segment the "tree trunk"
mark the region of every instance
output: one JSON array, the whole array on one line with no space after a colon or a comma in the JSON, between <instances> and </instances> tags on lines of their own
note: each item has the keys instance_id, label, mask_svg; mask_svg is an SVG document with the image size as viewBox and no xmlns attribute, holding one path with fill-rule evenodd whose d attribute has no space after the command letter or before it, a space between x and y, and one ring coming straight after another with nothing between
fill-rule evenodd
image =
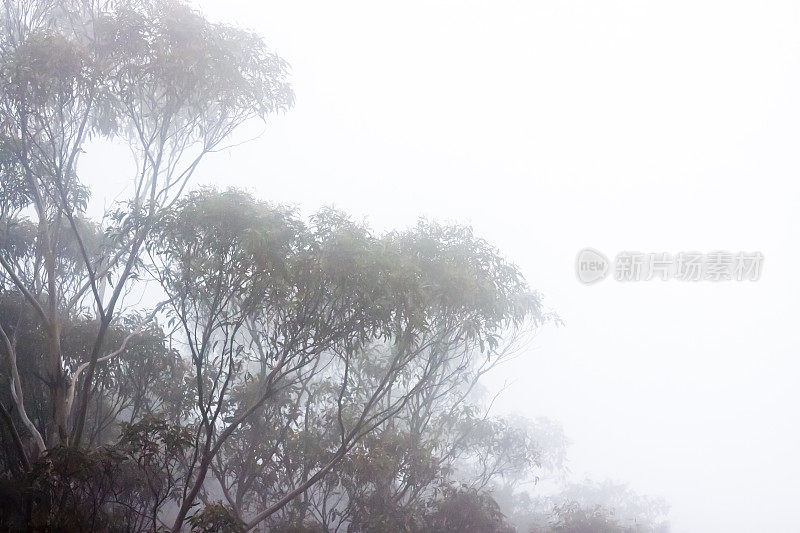
<instances>
[{"instance_id":1,"label":"tree trunk","mask_svg":"<svg viewBox=\"0 0 800 533\"><path fill-rule=\"evenodd\" d=\"M48 437L48 447L67 444L68 435L67 426L67 380L62 369L60 339L60 328L56 318L48 329L48 362L47 371L48 385L50 390L52 423Z\"/></svg>"}]
</instances>

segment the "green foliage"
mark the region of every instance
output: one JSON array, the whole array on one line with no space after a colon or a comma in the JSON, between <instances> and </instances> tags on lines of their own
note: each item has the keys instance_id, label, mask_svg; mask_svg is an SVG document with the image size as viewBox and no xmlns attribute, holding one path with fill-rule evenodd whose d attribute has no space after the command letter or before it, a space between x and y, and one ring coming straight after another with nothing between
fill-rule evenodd
<instances>
[{"instance_id":1,"label":"green foliage","mask_svg":"<svg viewBox=\"0 0 800 533\"><path fill-rule=\"evenodd\" d=\"M504 533L514 532L514 528L507 523L504 516L495 502L489 494L464 488L447 488L439 499L434 502L432 512L426 520L427 527L432 531L438 533L481 533L485 532Z\"/></svg>"},{"instance_id":2,"label":"green foliage","mask_svg":"<svg viewBox=\"0 0 800 533\"><path fill-rule=\"evenodd\" d=\"M174 492L177 471L185 461L185 456L192 443L187 428L172 426L156 419L149 419L130 425L125 425L120 440L113 445L87 450L64 447L53 448L35 462L31 471L24 474L12 488L5 487L6 497L21 504L0 518L0 527L17 527L23 523L34 530L51 531L139 531L159 529L157 519L153 512L169 499L178 497Z\"/></svg>"},{"instance_id":3,"label":"green foliage","mask_svg":"<svg viewBox=\"0 0 800 533\"><path fill-rule=\"evenodd\" d=\"M607 510L598 505L588 509L581 507L576 501L556 507L554 513L557 519L551 530L556 532L571 533L614 533L633 532L633 529L623 528Z\"/></svg>"},{"instance_id":4,"label":"green foliage","mask_svg":"<svg viewBox=\"0 0 800 533\"><path fill-rule=\"evenodd\" d=\"M188 520L192 532L213 533L244 533L246 529L245 525L231 511L231 510L220 502L215 502L206 505L201 511L191 516Z\"/></svg>"},{"instance_id":5,"label":"green foliage","mask_svg":"<svg viewBox=\"0 0 800 533\"><path fill-rule=\"evenodd\" d=\"M571 483L555 494L535 497L523 492L513 495L503 494L503 508L508 509L512 522L522 531L533 533L550 533L554 532L575 533L666 533L671 529L667 519L668 507L662 499L639 495L625 485L609 482L598 483L587 480L580 483Z\"/></svg>"},{"instance_id":6,"label":"green foliage","mask_svg":"<svg viewBox=\"0 0 800 533\"><path fill-rule=\"evenodd\" d=\"M325 507L324 526L330 520L380 528L412 516L452 468L453 456L492 465L483 471L481 485L493 475L524 471L541 463L534 443L521 432L499 420L485 426L478 416L463 425L447 419L464 400L476 378L502 357L501 335L546 321L538 295L530 291L518 270L500 257L496 250L464 228L422 222L411 230L379 236L334 209L321 210L305 224L292 210L262 202L241 191L205 189L191 193L159 218L149 251L161 285L172 300L171 321L186 338L197 380L195 416L202 420L201 433L211 435L238 427L237 432L227 436L211 469L240 513L266 507L325 466L330 459L343 462L331 470L321 492L304 492L316 501L298 502L274 517L273 526L294 515L305 525L304 515ZM412 405L437 410L436 423L424 432L410 419L425 414L405 411ZM346 491L348 509L325 506L324 501ZM387 506L400 490L414 496ZM258 416L243 419L255 408ZM445 436L443 425L454 431Z\"/></svg>"}]
</instances>

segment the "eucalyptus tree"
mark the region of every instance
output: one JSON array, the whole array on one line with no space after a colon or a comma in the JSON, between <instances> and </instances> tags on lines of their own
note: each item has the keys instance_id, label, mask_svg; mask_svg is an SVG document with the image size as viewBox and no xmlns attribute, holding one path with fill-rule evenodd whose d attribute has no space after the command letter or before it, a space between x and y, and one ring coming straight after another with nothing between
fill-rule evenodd
<instances>
[{"instance_id":1,"label":"eucalyptus tree","mask_svg":"<svg viewBox=\"0 0 800 533\"><path fill-rule=\"evenodd\" d=\"M422 222L409 231L377 236L337 211L323 210L304 225L292 211L260 202L242 192L205 190L192 193L158 221L157 234L150 247L151 268L167 294L175 327L173 337L190 354L194 375L195 453L190 463L180 509L172 530L178 530L198 496L202 496L209 471L215 472L231 502L254 501L261 509L236 509L250 529L277 513L329 474L365 437L390 424L416 398L434 402L463 380L473 381L502 356L501 335L545 320L538 296L530 290L517 269L503 260L493 248L466 229ZM310 439L309 424L329 429L312 450L298 456L289 443L305 432ZM233 444L259 450L248 456ZM246 442L234 435L239 429L247 436ZM257 497L247 497L247 482ZM253 433L268 427L266 434Z\"/></svg>"},{"instance_id":2,"label":"eucalyptus tree","mask_svg":"<svg viewBox=\"0 0 800 533\"><path fill-rule=\"evenodd\" d=\"M3 232L0 262L4 289L19 292L36 315L47 340L46 384L50 406L47 421L37 426L27 417L20 376L12 370L14 407L37 444L38 454L55 445L81 442L98 366L105 350L115 354L107 335L141 266L141 252L159 212L177 200L203 157L223 146L235 128L251 118L265 119L269 113L290 108L294 97L286 81L287 64L265 47L259 36L225 25L213 24L181 2L168 0L4 0L0 23L0 227ZM117 203L100 224L90 224L85 215L89 195L78 165L88 143L99 137L119 139L131 148L134 163L129 170L128 198ZM97 318L92 347L85 361L73 361L62 345L63 320L89 312ZM8 231L20 224L32 232L34 243L24 255L15 254ZM3 349L13 370L17 357L14 346L15 330L2 328ZM67 241L76 253L65 273L63 247ZM78 383L71 383L79 367Z\"/></svg>"},{"instance_id":3,"label":"eucalyptus tree","mask_svg":"<svg viewBox=\"0 0 800 533\"><path fill-rule=\"evenodd\" d=\"M28 527L135 531L197 527L261 528L331 519L369 527L363 515L376 498L388 497L397 511L473 500L459 492L435 500L436 490L450 490L451 470L470 471L471 495L495 519L480 490L493 478L541 461L535 442L502 421L484 419L469 410L469 395L482 375L508 356L509 342L549 318L518 270L468 228L423 222L408 230L379 235L336 210L323 210L305 222L293 210L268 204L239 191L184 190L204 156L223 147L237 126L292 106L286 63L267 49L258 36L226 25L212 24L185 4L168 0L5 0L0 19L0 291L0 371L10 387L0 393L3 444L19 459L2 458L7 475L22 482L14 497L29 498ZM87 217L90 194L78 165L90 142L100 138L121 141L132 150L126 194L98 222ZM165 299L153 308L135 313L127 307L144 280L157 281ZM368 461L374 474L387 476L380 487L363 472ZM44 487L41 498L32 501L26 494Z\"/></svg>"}]
</instances>

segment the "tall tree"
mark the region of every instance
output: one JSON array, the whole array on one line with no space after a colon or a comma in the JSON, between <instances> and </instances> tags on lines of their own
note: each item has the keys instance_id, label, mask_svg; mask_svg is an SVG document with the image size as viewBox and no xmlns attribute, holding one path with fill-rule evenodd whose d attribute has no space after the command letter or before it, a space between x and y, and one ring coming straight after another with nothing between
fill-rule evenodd
<instances>
[{"instance_id":1,"label":"tall tree","mask_svg":"<svg viewBox=\"0 0 800 533\"><path fill-rule=\"evenodd\" d=\"M271 416L262 425L278 429L273 445L276 451L262 467L287 474L274 489L277 497L246 521L249 528L272 516L334 469L363 438L389 423L412 401L434 403L455 389L455 405L467 390L458 384L474 381L503 355L502 335L545 320L538 296L530 290L517 269L503 260L493 247L474 237L469 229L421 223L414 230L377 237L335 210L320 211L306 227L292 212L263 203L237 191L200 191L179 202L158 224L158 237L150 246L153 268L169 298L182 341L191 355L195 376L196 454L190 466L183 501L173 529L178 530L216 461L218 469L226 469L227 460L218 461L233 433L257 416ZM331 432L324 440L329 445L294 467L278 469L275 461L285 457L287 433L300 431L300 409L322 413ZM223 481L224 489L237 491L229 479Z\"/></svg>"},{"instance_id":2,"label":"tall tree","mask_svg":"<svg viewBox=\"0 0 800 533\"><path fill-rule=\"evenodd\" d=\"M14 372L14 405L36 440L39 453L55 445L81 442L98 362L109 347L107 333L140 266L141 251L158 213L177 199L205 154L221 148L234 129L245 121L290 107L294 98L286 80L287 64L269 51L256 35L225 25L211 23L178 1L5 0L0 19L0 162L2 169L1 228L6 232L30 217L36 230L34 240L26 255L13 257L6 245L0 253L3 282L22 294L36 314L46 336L47 367L45 381L50 397L50 416L41 428L26 420L21 378ZM77 167L87 141L99 136L123 139L131 148L136 164L129 183L132 195L91 231L84 217L88 194ZM98 318L92 347L87 359L69 367L61 342L64 317L90 311ZM2 330L4 351L15 366L14 330ZM65 277L62 250L66 240L78 253ZM73 403L70 398L70 376L84 365ZM94 247L92 233L105 236Z\"/></svg>"}]
</instances>

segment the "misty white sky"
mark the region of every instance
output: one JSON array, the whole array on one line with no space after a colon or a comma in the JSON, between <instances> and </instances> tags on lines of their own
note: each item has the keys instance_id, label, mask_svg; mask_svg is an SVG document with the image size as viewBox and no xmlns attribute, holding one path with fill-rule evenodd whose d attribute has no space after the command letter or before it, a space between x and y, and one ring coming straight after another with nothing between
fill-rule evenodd
<instances>
[{"instance_id":1,"label":"misty white sky","mask_svg":"<svg viewBox=\"0 0 800 533\"><path fill-rule=\"evenodd\" d=\"M566 324L540 332L530 351L495 375L494 386L513 381L497 408L560 420L571 440L570 465L575 477L626 481L639 492L663 496L671 503L674 532L788 532L800 529L795 510L800 496L798 357L800 308L800 157L800 2L628 2L595 0L547 2L273 2L205 0L198 4L208 16L256 29L291 65L297 104L288 114L273 119L260 139L206 160L195 182L248 188L264 199L297 205L306 213L331 204L365 218L379 231L413 224L419 216L468 223L518 265ZM576 253L587 245L605 252L759 251L766 257L760 282L688 283L655 281L624 284L610 279L590 287L577 282L573 265ZM105 146L84 161L98 196L108 199L127 178L123 148Z\"/></svg>"}]
</instances>

